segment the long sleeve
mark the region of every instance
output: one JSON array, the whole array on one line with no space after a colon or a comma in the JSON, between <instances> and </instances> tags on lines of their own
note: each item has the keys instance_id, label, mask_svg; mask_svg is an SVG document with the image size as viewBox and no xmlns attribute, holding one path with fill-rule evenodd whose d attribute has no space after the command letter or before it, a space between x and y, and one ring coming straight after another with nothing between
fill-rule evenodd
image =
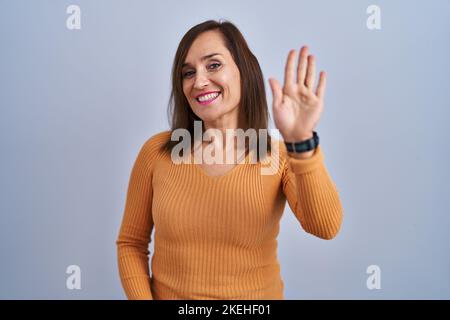
<instances>
[{"instance_id":1,"label":"long sleeve","mask_svg":"<svg viewBox=\"0 0 450 320\"><path fill-rule=\"evenodd\" d=\"M155 148L152 146L150 138L142 147L133 166L128 187L126 202L119 234L116 242L117 246L118 265L121 282L128 299L153 299L150 285L149 266L149 252L148 248L153 227L152 206L152 169L154 160Z\"/></svg>"},{"instance_id":2,"label":"long sleeve","mask_svg":"<svg viewBox=\"0 0 450 320\"><path fill-rule=\"evenodd\" d=\"M343 215L343 208L336 187L328 173L324 163L324 156L319 145L314 152L313 156L308 159L297 159L287 156L287 161L283 171L283 189L291 209L305 231L318 237L324 239L331 239L336 236L341 226Z\"/></svg>"}]
</instances>

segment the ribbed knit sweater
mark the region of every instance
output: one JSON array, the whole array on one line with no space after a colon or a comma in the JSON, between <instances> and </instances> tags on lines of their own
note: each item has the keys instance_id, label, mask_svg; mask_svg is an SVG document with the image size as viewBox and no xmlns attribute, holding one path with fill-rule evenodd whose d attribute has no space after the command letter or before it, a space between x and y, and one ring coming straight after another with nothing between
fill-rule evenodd
<instances>
[{"instance_id":1,"label":"ribbed knit sweater","mask_svg":"<svg viewBox=\"0 0 450 320\"><path fill-rule=\"evenodd\" d=\"M123 217L117 241L118 266L122 285L128 299L284 299L284 285L277 256L277 236L279 232L279 222L285 208L286 200L301 226L306 232L323 239L331 239L337 234L341 224L343 211L337 190L325 167L323 154L320 145L316 148L312 157L307 159L295 159L289 156L283 142L279 141L279 162L277 172L271 175L261 175L261 163L250 163L247 155L245 164L238 164L222 176L210 176L197 164L174 164L169 154L160 151L161 145L170 138L170 131L164 131L150 137L142 146L131 171ZM149 268L149 245L154 228L154 250L151 261L151 275Z\"/></svg>"}]
</instances>

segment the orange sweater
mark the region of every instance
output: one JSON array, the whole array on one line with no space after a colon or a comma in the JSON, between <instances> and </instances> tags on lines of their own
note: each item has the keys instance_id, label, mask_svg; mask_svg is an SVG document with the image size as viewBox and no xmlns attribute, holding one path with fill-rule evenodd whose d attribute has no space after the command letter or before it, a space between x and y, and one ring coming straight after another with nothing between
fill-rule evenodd
<instances>
[{"instance_id":1,"label":"orange sweater","mask_svg":"<svg viewBox=\"0 0 450 320\"><path fill-rule=\"evenodd\" d=\"M169 154L162 153L159 149L163 142L170 138L170 131L164 131L154 135L145 142L138 155L131 172L123 218L117 241L118 264L121 281L128 299L284 299L284 286L277 257L277 236L279 232L279 222L285 208L286 200L304 230L320 238L331 239L337 234L341 224L343 212L337 190L324 165L324 157L319 145L310 159L294 159L288 156L283 142L278 140L280 148L280 160L276 175L261 175L261 164L248 163L237 165L223 176L208 176L198 164L173 164ZM149 273L148 247L154 227L154 250L151 262L151 277Z\"/></svg>"}]
</instances>

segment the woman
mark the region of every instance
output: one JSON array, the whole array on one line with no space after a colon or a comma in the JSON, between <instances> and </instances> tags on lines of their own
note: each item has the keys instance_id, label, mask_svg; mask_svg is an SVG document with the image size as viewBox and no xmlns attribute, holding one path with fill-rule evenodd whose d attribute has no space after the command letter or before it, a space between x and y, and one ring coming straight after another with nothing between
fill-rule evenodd
<instances>
[{"instance_id":1,"label":"woman","mask_svg":"<svg viewBox=\"0 0 450 320\"><path fill-rule=\"evenodd\" d=\"M320 73L317 89L313 90L315 79L315 62L307 47L301 49L298 66L295 71L296 51L291 49L287 60L283 89L275 78L269 80L273 95L273 112L275 124L283 138L283 142L271 140L265 151L271 152L271 145L279 146L279 162L274 174L261 175L261 161L249 165L247 157L254 148L240 149L233 144L222 143L222 136L214 135L213 141L194 140L194 121L201 121L201 130L225 133L226 129L268 129L268 112L262 72L257 61L239 30L229 22L206 21L190 29L180 42L174 61L172 72L172 130L159 133L149 138L141 148L131 173L123 219L117 242L119 272L124 290L129 299L284 299L284 286L277 257L277 239L280 219L285 208L286 200L304 230L322 239L333 239L340 228L343 212L336 188L325 167L315 128L323 108L326 76L324 72ZM177 142L170 138L176 129L190 134L193 149L213 145L218 151L244 151L245 161L242 165L226 163L174 164L171 151ZM149 273L148 248L153 227L155 227L151 278Z\"/></svg>"}]
</instances>

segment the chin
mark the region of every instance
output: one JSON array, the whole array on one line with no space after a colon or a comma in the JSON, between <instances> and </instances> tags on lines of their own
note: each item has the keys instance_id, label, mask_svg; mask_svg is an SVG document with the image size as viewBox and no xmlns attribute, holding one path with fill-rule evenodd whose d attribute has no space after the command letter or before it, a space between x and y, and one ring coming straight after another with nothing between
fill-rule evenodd
<instances>
[{"instance_id":1,"label":"chin","mask_svg":"<svg viewBox=\"0 0 450 320\"><path fill-rule=\"evenodd\" d=\"M203 113L198 115L201 120L205 122L212 122L220 118L220 116L213 114L205 114Z\"/></svg>"},{"instance_id":2,"label":"chin","mask_svg":"<svg viewBox=\"0 0 450 320\"><path fill-rule=\"evenodd\" d=\"M217 109L217 108L215 109L211 109L197 110L196 114L201 120L209 122L212 121L219 119L223 114L224 113Z\"/></svg>"}]
</instances>

